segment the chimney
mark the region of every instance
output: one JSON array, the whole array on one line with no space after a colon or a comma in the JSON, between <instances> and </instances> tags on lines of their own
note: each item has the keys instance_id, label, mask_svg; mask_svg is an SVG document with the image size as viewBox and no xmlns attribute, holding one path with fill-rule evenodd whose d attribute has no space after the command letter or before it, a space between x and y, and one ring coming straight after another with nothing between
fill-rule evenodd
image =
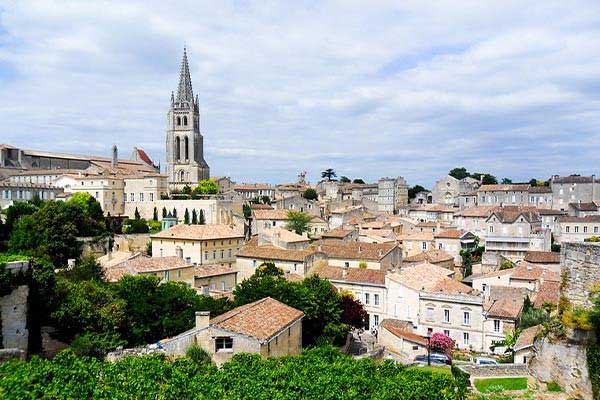
<instances>
[{"instance_id":1,"label":"chimney","mask_svg":"<svg viewBox=\"0 0 600 400\"><path fill-rule=\"evenodd\" d=\"M195 328L199 330L202 329L206 328L209 326L210 316L210 312L208 311L199 311L195 312Z\"/></svg>"},{"instance_id":2,"label":"chimney","mask_svg":"<svg viewBox=\"0 0 600 400\"><path fill-rule=\"evenodd\" d=\"M112 150L112 157L111 166L112 168L116 168L118 165L118 153L117 146L115 145L113 145Z\"/></svg>"}]
</instances>

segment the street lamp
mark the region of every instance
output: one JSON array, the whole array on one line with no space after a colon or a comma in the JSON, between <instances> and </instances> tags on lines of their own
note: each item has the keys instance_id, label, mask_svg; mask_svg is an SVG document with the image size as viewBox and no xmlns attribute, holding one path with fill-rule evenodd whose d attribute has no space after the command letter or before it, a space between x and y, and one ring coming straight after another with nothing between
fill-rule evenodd
<instances>
[{"instance_id":1,"label":"street lamp","mask_svg":"<svg viewBox=\"0 0 600 400\"><path fill-rule=\"evenodd\" d=\"M429 331L425 337L427 340L427 365L430 366L431 366L431 354L430 347L431 333L430 335Z\"/></svg>"}]
</instances>

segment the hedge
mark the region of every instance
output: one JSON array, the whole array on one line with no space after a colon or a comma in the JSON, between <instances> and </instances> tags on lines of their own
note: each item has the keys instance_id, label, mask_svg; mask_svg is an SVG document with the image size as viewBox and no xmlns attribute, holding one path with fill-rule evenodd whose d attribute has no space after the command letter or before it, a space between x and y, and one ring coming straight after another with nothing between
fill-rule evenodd
<instances>
[{"instance_id":1,"label":"hedge","mask_svg":"<svg viewBox=\"0 0 600 400\"><path fill-rule=\"evenodd\" d=\"M264 359L257 355L239 354L220 369L211 364L198 363L186 357L170 361L159 355L129 357L113 363L86 357L79 357L69 350L64 351L51 360L44 360L36 356L29 361L11 361L0 365L0 398L7 399L56 398L111 399L211 399L293 400L298 399L340 400L361 399L389 400L394 399L431 400L456 400L456 389L452 375L445 373L419 370L413 368L407 369L390 361L379 363L369 359L355 360L330 347L305 350L300 356Z\"/></svg>"},{"instance_id":2,"label":"hedge","mask_svg":"<svg viewBox=\"0 0 600 400\"><path fill-rule=\"evenodd\" d=\"M588 344L586 354L587 352L588 373L591 381L594 398L596 399L600 398L600 345L596 344L597 345L589 345Z\"/></svg>"}]
</instances>

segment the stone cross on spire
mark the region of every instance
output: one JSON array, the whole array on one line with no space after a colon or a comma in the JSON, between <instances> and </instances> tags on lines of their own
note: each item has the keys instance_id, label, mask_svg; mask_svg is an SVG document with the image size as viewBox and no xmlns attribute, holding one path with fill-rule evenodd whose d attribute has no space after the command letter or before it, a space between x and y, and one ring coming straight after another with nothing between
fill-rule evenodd
<instances>
[{"instance_id":1,"label":"stone cross on spire","mask_svg":"<svg viewBox=\"0 0 600 400\"><path fill-rule=\"evenodd\" d=\"M193 102L193 95L192 84L189 69L188 61L187 57L186 48L184 47L183 59L181 64L180 77L177 94L177 102Z\"/></svg>"}]
</instances>

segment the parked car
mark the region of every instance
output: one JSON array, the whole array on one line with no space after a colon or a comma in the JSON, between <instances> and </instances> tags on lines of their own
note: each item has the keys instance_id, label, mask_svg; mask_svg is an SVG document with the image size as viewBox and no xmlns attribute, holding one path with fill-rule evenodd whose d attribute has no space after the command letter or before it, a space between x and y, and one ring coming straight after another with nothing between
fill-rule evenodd
<instances>
[{"instance_id":1,"label":"parked car","mask_svg":"<svg viewBox=\"0 0 600 400\"><path fill-rule=\"evenodd\" d=\"M452 359L449 355L438 353L431 353L430 358L432 365L452 365ZM427 364L428 360L428 356L426 355L419 355L415 357L415 362Z\"/></svg>"},{"instance_id":2,"label":"parked car","mask_svg":"<svg viewBox=\"0 0 600 400\"><path fill-rule=\"evenodd\" d=\"M499 364L497 361L491 358L482 357L478 357L473 360L474 365L475 364L480 365L495 365Z\"/></svg>"}]
</instances>

